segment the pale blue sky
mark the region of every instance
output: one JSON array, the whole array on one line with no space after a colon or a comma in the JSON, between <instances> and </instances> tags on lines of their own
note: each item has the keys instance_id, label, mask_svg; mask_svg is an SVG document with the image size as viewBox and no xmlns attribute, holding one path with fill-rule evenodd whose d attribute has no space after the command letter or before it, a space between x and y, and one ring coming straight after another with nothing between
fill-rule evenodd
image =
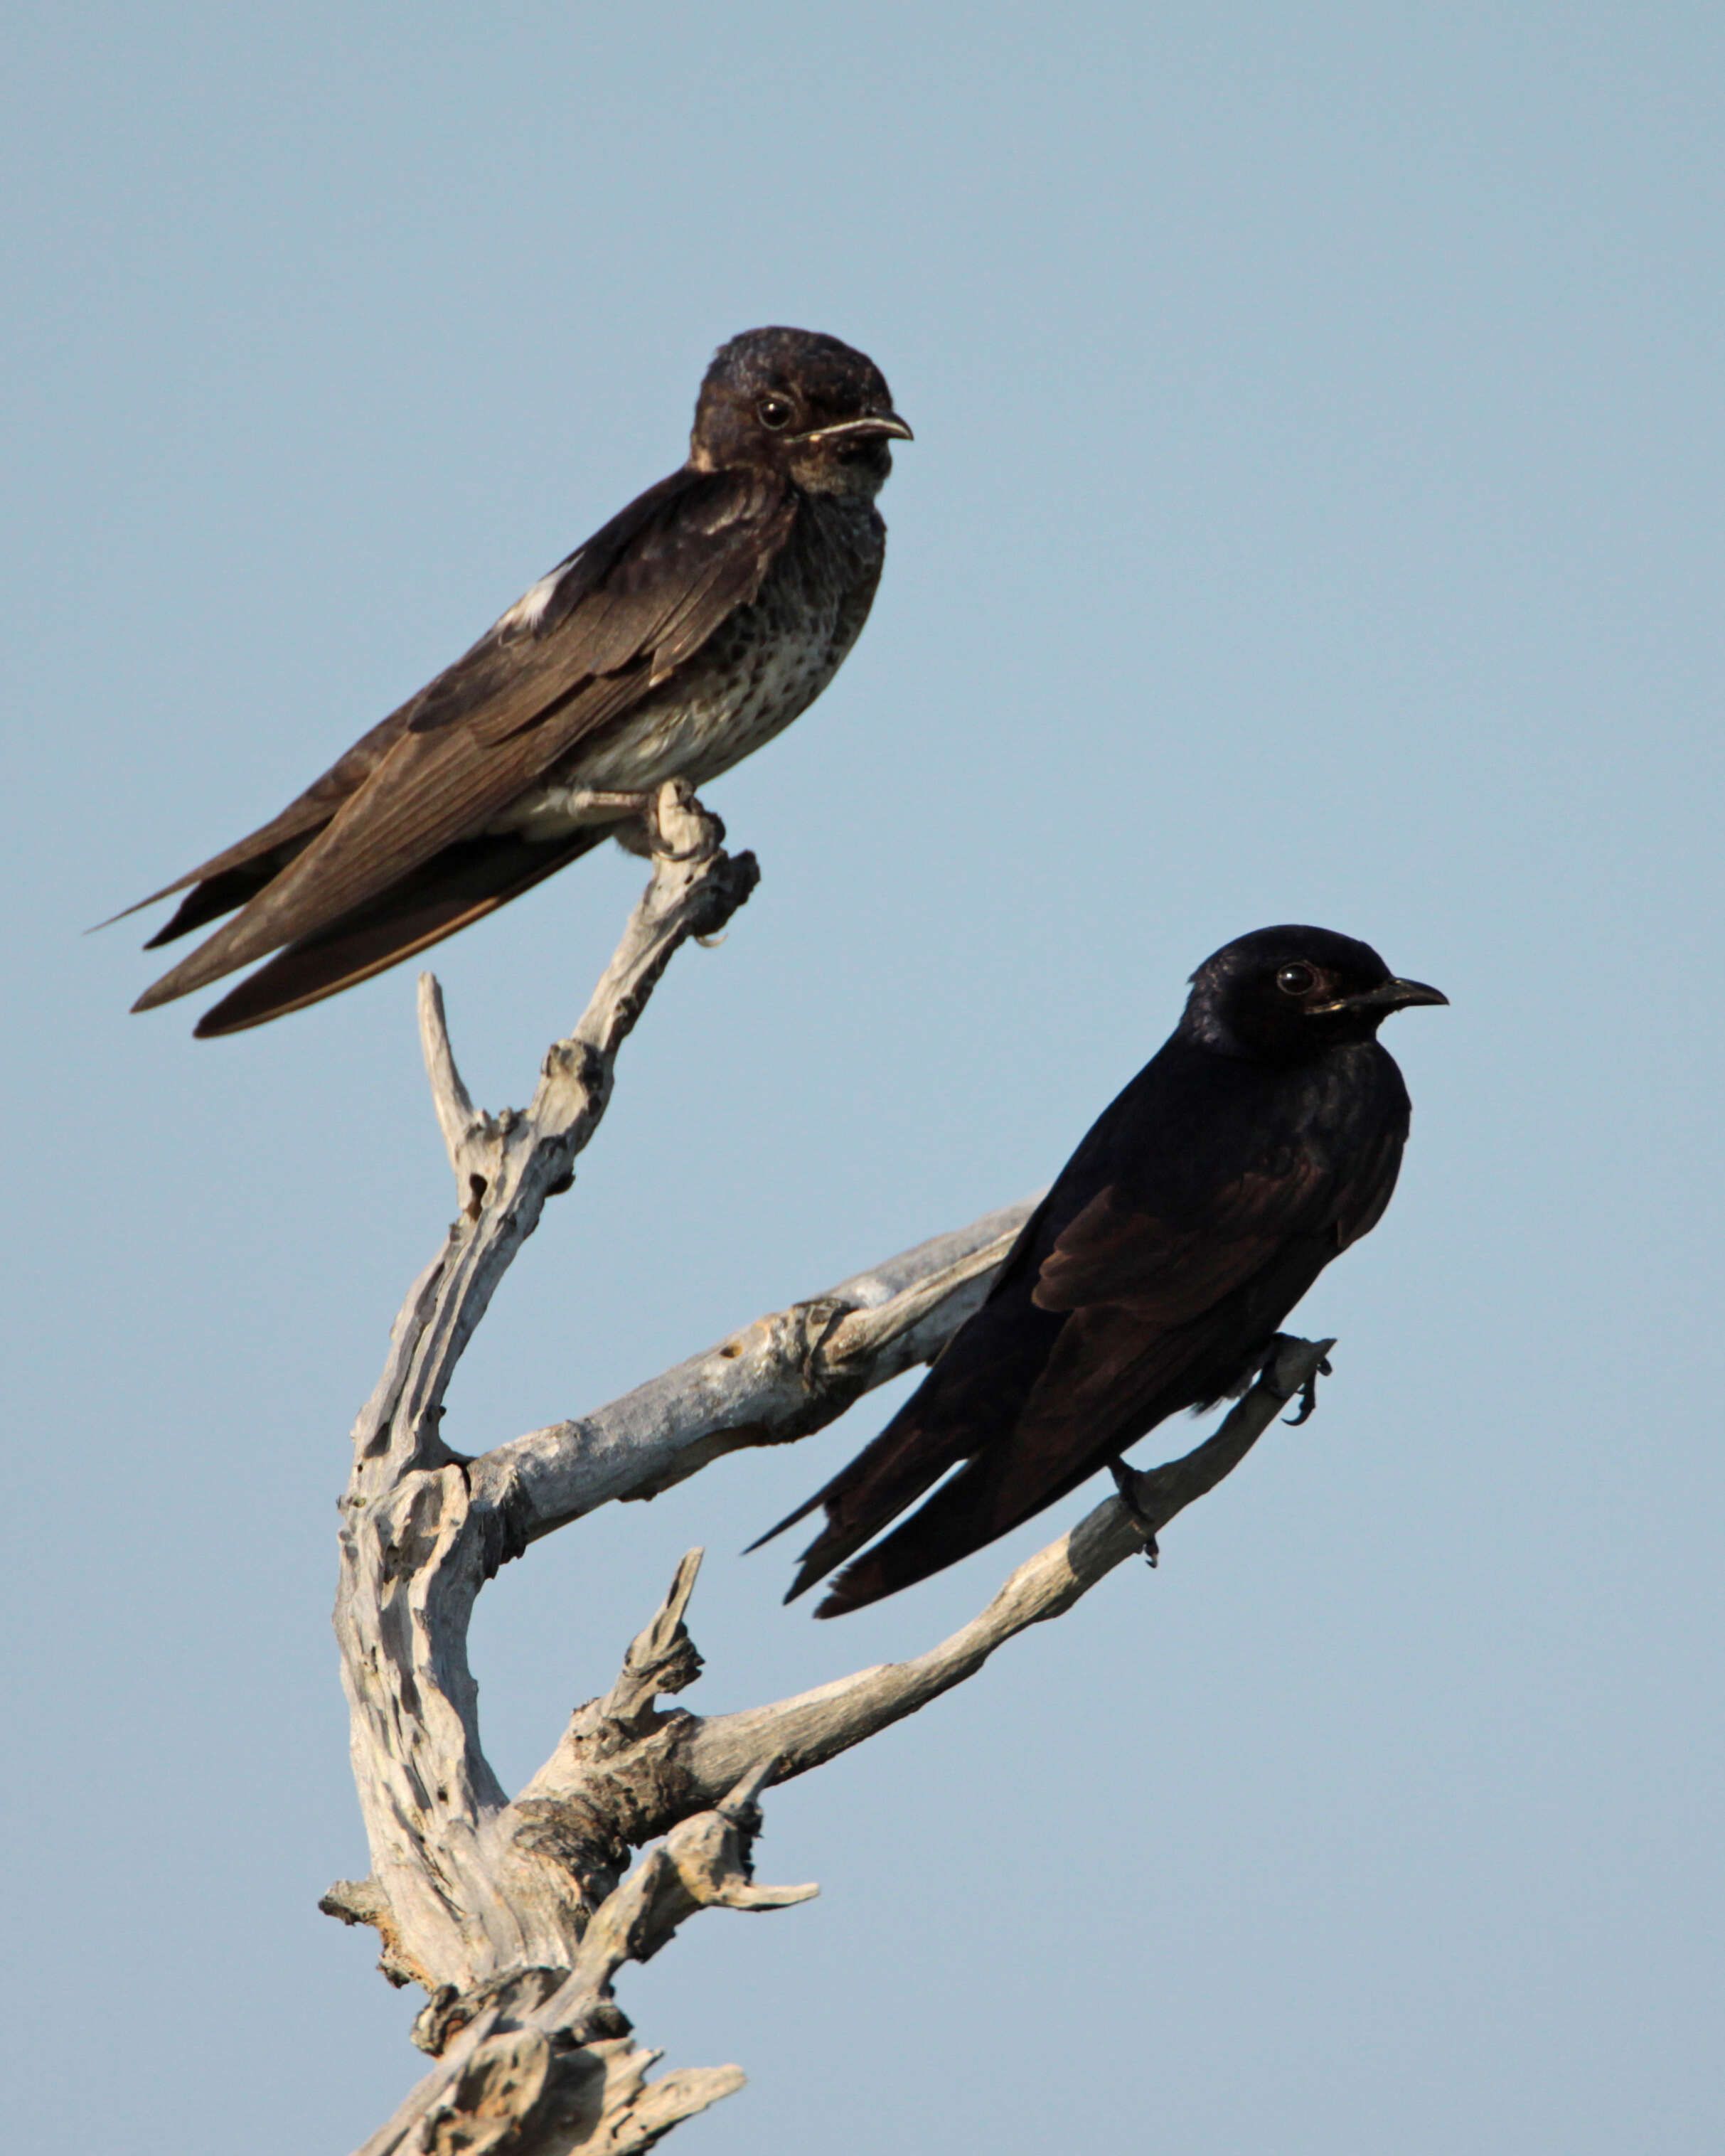
<instances>
[{"instance_id":1,"label":"pale blue sky","mask_svg":"<svg viewBox=\"0 0 1725 2156\"><path fill-rule=\"evenodd\" d=\"M191 1005L134 1020L125 1008L154 970L130 924L77 934L262 818L681 454L711 347L762 321L830 329L869 351L916 428L883 504L892 528L874 621L834 688L789 735L714 789L766 874L722 951L686 954L629 1050L617 1101L573 1194L548 1216L461 1374L448 1425L472 1451L622 1389L765 1310L1046 1180L1096 1111L1164 1037L1187 971L1230 935L1275 919L1313 919L1377 942L1395 967L1444 987L1388 1034L1416 1105L1414 1142L1384 1227L1332 1270L1296 1322L1340 1337L1336 1378L1307 1429L1279 1433L1127 1572L957 1697L770 1803L763 1876L822 1881L822 1898L768 1922L712 1915L621 1995L672 2064L738 2061L751 2084L676 2144L709 2155L1056 2148L1187 2156L1700 2156L1719 2147L1721 95L1725 36L1712 8L443 6L16 10L7 35L13 1558L9 2109L18 2147L339 2151L361 2139L413 2078L412 2003L314 1908L333 1877L365 1869L327 1615L346 1431L451 1203L417 1063L410 972L230 1044L193 1045ZM487 1590L475 1636L490 1754L521 1780L601 1686L689 1543L709 1544L693 1614L708 1675L689 1703L724 1707L918 1649L966 1614L1093 1493L879 1610L828 1626L780 1609L782 1550L733 1554L879 1426L882 1400L795 1448L745 1457L540 1546ZM642 877L608 853L439 953L458 1049L476 1094L522 1100L544 1044L573 1016Z\"/></svg>"}]
</instances>

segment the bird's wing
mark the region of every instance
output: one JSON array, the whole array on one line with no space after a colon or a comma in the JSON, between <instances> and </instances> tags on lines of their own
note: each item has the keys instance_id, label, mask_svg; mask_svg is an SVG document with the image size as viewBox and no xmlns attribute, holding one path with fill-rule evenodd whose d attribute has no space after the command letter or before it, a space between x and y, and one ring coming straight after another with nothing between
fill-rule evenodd
<instances>
[{"instance_id":1,"label":"bird's wing","mask_svg":"<svg viewBox=\"0 0 1725 2156\"><path fill-rule=\"evenodd\" d=\"M604 829L595 825L549 841L528 841L518 833L485 834L456 844L377 897L310 936L291 942L250 973L202 1017L193 1031L201 1039L230 1034L297 1010L378 973L493 911L604 840Z\"/></svg>"},{"instance_id":2,"label":"bird's wing","mask_svg":"<svg viewBox=\"0 0 1725 2156\"><path fill-rule=\"evenodd\" d=\"M1291 1230L1307 1223L1328 1179L1319 1163L1304 1157L1293 1160L1280 1173L1247 1171L1214 1194L1199 1215L1167 1216L1129 1185L1111 1183L1096 1194L1061 1228L1039 1266L1031 1296L1040 1309L1073 1313L1098 1305L1130 1306L1146 1327L1176 1327L1200 1314L1259 1267Z\"/></svg>"},{"instance_id":3,"label":"bird's wing","mask_svg":"<svg viewBox=\"0 0 1725 2156\"><path fill-rule=\"evenodd\" d=\"M791 1592L797 1594L852 1554L952 1467L966 1463L913 1515L840 1575L818 1614L835 1614L896 1591L986 1544L1071 1489L1164 1414L1243 1372L1214 1377L1235 1347L1241 1356L1294 1305L1331 1256L1376 1221L1394 1183L1404 1128L1389 1118L1341 1175L1299 1149L1231 1177L1195 1209L1190 1189L1158 1194L1128 1175L1106 1183L1081 1204L1063 1184L1085 1168L1083 1149L1045 1202L1040 1235L1014 1254L1019 1260L882 1434L803 1509L824 1505L828 1523L804 1557Z\"/></svg>"},{"instance_id":4,"label":"bird's wing","mask_svg":"<svg viewBox=\"0 0 1725 2156\"><path fill-rule=\"evenodd\" d=\"M314 934L387 890L449 845L475 834L595 728L621 716L696 652L734 609L754 598L795 517L795 498L783 486L752 475L684 473L649 491L518 603L460 660L387 719L275 821L187 879L243 878L247 865L297 846L233 921L146 992L140 1009L186 993L282 945Z\"/></svg>"},{"instance_id":5,"label":"bird's wing","mask_svg":"<svg viewBox=\"0 0 1725 2156\"><path fill-rule=\"evenodd\" d=\"M1096 1438L1117 1422L1122 1407L1173 1373L1201 1347L1177 1329L1219 1300L1273 1255L1300 1208L1300 1194L1261 1176L1242 1183L1219 1209L1212 1231L1158 1218L1117 1186L1106 1186L1059 1226L1063 1193L1059 1183L1020 1240L984 1305L961 1329L917 1391L877 1438L783 1526L824 1505L828 1524L804 1556L792 1594L798 1594L865 1542L957 1463L973 1463L947 1489L986 1481L992 1503L1026 1517L1047 1501L1076 1447L1091 1471ZM945 1489L880 1548L897 1558L901 1537L920 1548L928 1538L926 1517L959 1528ZM993 1537L1004 1527L983 1527L979 1513L968 1536L941 1563Z\"/></svg>"},{"instance_id":6,"label":"bird's wing","mask_svg":"<svg viewBox=\"0 0 1725 2156\"><path fill-rule=\"evenodd\" d=\"M541 581L467 655L477 663L470 680L439 676L408 706L407 725L415 733L435 732L463 722L483 742L501 742L539 719L548 702L587 679L625 677L633 698L658 686L697 651L732 611L753 600L795 517L795 496L771 475L741 472L678 475L646 495ZM610 705L576 731L572 740L624 706Z\"/></svg>"},{"instance_id":7,"label":"bird's wing","mask_svg":"<svg viewBox=\"0 0 1725 2156\"><path fill-rule=\"evenodd\" d=\"M1381 1217L1399 1172L1405 1124L1394 1114L1371 1118L1340 1168L1303 1150L1289 1150L1271 1168L1247 1170L1214 1194L1202 1219L1162 1218L1117 1185L1102 1190L1060 1231L1038 1270L1032 1301L1066 1320L1009 1425L987 1452L985 1517L998 1519L992 1533L1028 1517L1175 1407L1214 1397L1248 1375L1245 1359L1303 1295L1327 1262Z\"/></svg>"}]
</instances>

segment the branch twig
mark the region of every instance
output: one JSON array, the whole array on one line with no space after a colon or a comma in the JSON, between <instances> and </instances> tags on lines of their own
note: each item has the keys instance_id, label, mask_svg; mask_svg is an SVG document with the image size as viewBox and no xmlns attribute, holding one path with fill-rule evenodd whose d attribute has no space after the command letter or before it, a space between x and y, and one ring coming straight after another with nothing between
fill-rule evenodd
<instances>
[{"instance_id":1,"label":"branch twig","mask_svg":"<svg viewBox=\"0 0 1725 2156\"><path fill-rule=\"evenodd\" d=\"M495 1119L477 1111L456 1065L448 1031L442 988L435 975L428 972L418 976L418 1012L422 1050L438 1122L457 1182L464 1218L476 1220L489 1181L488 1169L494 1160L500 1134Z\"/></svg>"},{"instance_id":2,"label":"branch twig","mask_svg":"<svg viewBox=\"0 0 1725 2156\"><path fill-rule=\"evenodd\" d=\"M1035 1201L1031 1199L989 1214L959 1230L937 1236L834 1288L757 1321L595 1413L536 1430L498 1446L471 1464L473 1500L507 1518L509 1544L520 1548L612 1500L650 1498L737 1449L793 1441L829 1424L867 1391L933 1358L982 1301Z\"/></svg>"},{"instance_id":3,"label":"branch twig","mask_svg":"<svg viewBox=\"0 0 1725 2156\"><path fill-rule=\"evenodd\" d=\"M449 1379L499 1281L604 1114L619 1051L679 944L718 932L753 888L753 858L721 852L722 829L680 786L661 793L657 823L668 846L579 1022L549 1052L526 1111L480 1111L460 1080L435 978L421 980L419 1024L432 1097L463 1209L398 1315L382 1377L358 1421L343 1519L336 1622L372 1876L333 1887L322 1907L381 1933L385 1974L428 1989L415 2037L438 2061L362 2156L455 2148L554 2156L578 2148L627 2156L742 2083L736 2067L680 2071L646 2082L658 2055L636 2046L612 1989L624 1963L648 1959L696 1909L788 1907L818 1890L756 1884L748 1863L764 1789L824 1763L962 1682L1025 1626L1060 1614L1242 1458L1283 1402L1301 1389L1328 1346L1289 1342L1211 1440L1134 1483L1132 1510L1115 1497L1016 1572L978 1619L926 1655L759 1708L707 1718L657 1704L693 1683L702 1666L685 1622L701 1554L691 1551L605 1694L576 1712L547 1764L511 1803L483 1755L465 1640L475 1595L504 1560L608 1499L649 1497L739 1447L791 1440L831 1421L869 1388L934 1357L984 1296L1034 1201L1005 1209L764 1319L597 1413L528 1434L470 1461L449 1450L439 1430ZM625 1876L631 1848L655 1844Z\"/></svg>"},{"instance_id":4,"label":"branch twig","mask_svg":"<svg viewBox=\"0 0 1725 2156\"><path fill-rule=\"evenodd\" d=\"M1019 1566L978 1617L922 1656L903 1663L875 1666L787 1700L713 1717L664 1717L658 1728L642 1732L629 1758L614 1747L604 1759L604 1779L616 1822L628 1817L631 1834L644 1836L663 1830L655 1799L674 1812L708 1804L745 1774L770 1762L778 1783L811 1770L904 1718L977 1673L999 1647L1033 1625L1062 1614L1119 1564L1144 1550L1147 1532L1156 1532L1238 1466L1289 1399L1296 1397L1335 1343L1284 1337L1266 1370L1211 1436L1186 1455L1136 1477L1137 1520L1119 1496L1109 1497L1070 1530ZM557 1750L522 1794L522 1801L578 1799L590 1807L594 1795L593 1709L578 1711Z\"/></svg>"},{"instance_id":5,"label":"branch twig","mask_svg":"<svg viewBox=\"0 0 1725 2156\"><path fill-rule=\"evenodd\" d=\"M417 1284L398 1320L384 1373L356 1426L356 1440L369 1470L360 1480L367 1496L395 1485L415 1468L444 1466L452 1457L436 1435L444 1394L467 1342L519 1248L536 1226L546 1199L569 1188L575 1158L590 1140L610 1099L616 1058L675 951L688 937L716 932L747 899L759 875L752 854L730 857L720 850L723 826L701 809L686 785L673 781L660 791L658 825L677 858L655 857L653 879L631 916L622 941L572 1031L548 1050L531 1103L524 1114L506 1109L495 1118L476 1115L457 1073L441 1015L441 993L426 993L421 1020L434 1101L461 1189L465 1217L452 1228L444 1251Z\"/></svg>"},{"instance_id":6,"label":"branch twig","mask_svg":"<svg viewBox=\"0 0 1725 2156\"><path fill-rule=\"evenodd\" d=\"M474 1594L501 1558L499 1516L472 1503L463 1470L439 1434L444 1395L467 1342L547 1199L569 1184L574 1158L590 1138L608 1101L616 1057L675 950L690 936L716 931L747 898L758 875L752 856L722 853L722 829L679 783L661 790L658 827L677 858L655 857L652 878L579 1022L549 1053L527 1111L477 1116L454 1064L439 995L429 989L420 1005L434 1100L458 1176L466 1174L472 1205L413 1289L397 1322L383 1376L356 1427L353 1467L343 1504L342 1572L336 1619L352 1729L352 1754L393 1971L465 1988L501 1967L567 1958L567 1912L511 1892L485 1832L506 1800L478 1744L475 1690L466 1664L465 1635Z\"/></svg>"}]
</instances>

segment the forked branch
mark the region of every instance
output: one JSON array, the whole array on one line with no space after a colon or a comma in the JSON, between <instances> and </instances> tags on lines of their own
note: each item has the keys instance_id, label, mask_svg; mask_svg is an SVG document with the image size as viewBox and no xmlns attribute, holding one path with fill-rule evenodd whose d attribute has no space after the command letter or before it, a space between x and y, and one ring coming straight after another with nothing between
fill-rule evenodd
<instances>
[{"instance_id":1,"label":"forked branch","mask_svg":"<svg viewBox=\"0 0 1725 2156\"><path fill-rule=\"evenodd\" d=\"M591 1804L596 1783L595 1747L604 1744L603 1780L619 1825L627 1817L637 1835L663 1830L655 1803L673 1812L703 1804L752 1771L778 1783L818 1767L906 1717L977 1673L998 1648L1033 1625L1063 1614L1120 1563L1146 1551L1147 1541L1235 1469L1287 1403L1300 1395L1335 1343L1284 1337L1260 1377L1212 1435L1184 1456L1134 1477L1132 1510L1118 1496L1105 1500L1072 1529L1021 1563L978 1617L923 1655L904 1663L878 1666L778 1702L712 1717L665 1717L626 1746L616 1741L625 1723L612 1707L619 1692L576 1713L557 1752L523 1792L522 1801L572 1799ZM699 1551L686 1556L655 1625L664 1625L675 1605L680 1632ZM691 1642L687 1650L696 1673L701 1661Z\"/></svg>"},{"instance_id":2,"label":"forked branch","mask_svg":"<svg viewBox=\"0 0 1725 2156\"><path fill-rule=\"evenodd\" d=\"M382 1377L357 1423L343 1517L336 1626L372 1873L325 1897L329 1912L378 1930L385 1974L428 1990L414 2035L438 2062L363 2154L463 2148L541 2156L638 2150L742 2082L735 2066L645 2076L658 2056L635 2046L613 1988L624 1964L654 1954L697 1909L788 1907L817 1890L757 1885L748 1860L765 1789L821 1764L962 1682L1024 1627L1061 1613L1234 1466L1317 1367L1327 1345L1288 1341L1212 1438L1106 1503L1015 1572L979 1617L925 1655L758 1708L706 1718L657 1704L693 1683L701 1666L685 1622L701 1553L691 1552L608 1691L576 1712L546 1765L511 1802L483 1755L465 1641L474 1599L486 1578L534 1540L613 1500L649 1497L740 1447L793 1440L834 1419L870 1388L934 1357L985 1296L1034 1201L1008 1207L755 1323L608 1406L461 1459L439 1427L451 1376L499 1281L604 1114L619 1050L680 943L719 931L754 886L753 860L721 851L722 829L680 786L661 793L653 877L581 1019L549 1052L526 1111L480 1111L460 1079L436 981L421 982L420 1029L433 1096L462 1212L398 1315Z\"/></svg>"}]
</instances>

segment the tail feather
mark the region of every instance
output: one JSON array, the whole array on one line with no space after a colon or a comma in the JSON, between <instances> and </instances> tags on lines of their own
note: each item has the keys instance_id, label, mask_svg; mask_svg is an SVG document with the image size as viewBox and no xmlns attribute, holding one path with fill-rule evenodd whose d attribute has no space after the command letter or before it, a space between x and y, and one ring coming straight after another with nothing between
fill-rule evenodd
<instances>
[{"instance_id":1,"label":"tail feather","mask_svg":"<svg viewBox=\"0 0 1725 2156\"><path fill-rule=\"evenodd\" d=\"M298 1010L381 973L489 914L598 844L609 832L597 826L556 842L532 843L512 834L470 840L449 848L383 895L283 949L206 1013L193 1030L199 1039L229 1034ZM184 992L171 973L140 998L136 1009L143 1009Z\"/></svg>"},{"instance_id":2,"label":"tail feather","mask_svg":"<svg viewBox=\"0 0 1725 2156\"><path fill-rule=\"evenodd\" d=\"M742 1554L751 1554L805 1517L823 1502L826 1492L823 1490L819 1491L744 1548Z\"/></svg>"},{"instance_id":3,"label":"tail feather","mask_svg":"<svg viewBox=\"0 0 1725 2156\"><path fill-rule=\"evenodd\" d=\"M96 923L87 932L95 933L182 891L187 893L172 917L142 946L146 949L158 947L248 901L318 834L313 828L279 839L270 836L273 826L259 834Z\"/></svg>"},{"instance_id":4,"label":"tail feather","mask_svg":"<svg viewBox=\"0 0 1725 2156\"><path fill-rule=\"evenodd\" d=\"M790 1602L911 1503L962 1456L962 1445L919 1456L917 1448L925 1437L921 1389L862 1451L809 1498L747 1546L742 1554L750 1554L824 1506L829 1517L816 1541L803 1554L798 1578L783 1599Z\"/></svg>"},{"instance_id":5,"label":"tail feather","mask_svg":"<svg viewBox=\"0 0 1725 2156\"><path fill-rule=\"evenodd\" d=\"M259 894L292 859L307 845L315 834L308 833L296 839L286 842L255 860L206 877L189 891L169 920L144 943L144 949L157 948L244 905Z\"/></svg>"},{"instance_id":6,"label":"tail feather","mask_svg":"<svg viewBox=\"0 0 1725 2156\"><path fill-rule=\"evenodd\" d=\"M838 1573L814 1613L819 1619L845 1614L916 1583L981 1548L999 1530L980 1524L978 1515L987 1492L988 1461L973 1460L872 1549ZM828 1562L835 1563L850 1552L839 1549Z\"/></svg>"},{"instance_id":7,"label":"tail feather","mask_svg":"<svg viewBox=\"0 0 1725 2156\"><path fill-rule=\"evenodd\" d=\"M794 1600L869 1541L886 1523L916 1501L963 1456L956 1450L943 1450L894 1461L890 1454L900 1450L902 1437L894 1424L830 1486L780 1525L788 1526L824 1502L828 1516L826 1525L801 1556L798 1571L783 1599L786 1604Z\"/></svg>"},{"instance_id":8,"label":"tail feather","mask_svg":"<svg viewBox=\"0 0 1725 2156\"><path fill-rule=\"evenodd\" d=\"M1014 1498L1007 1495L1012 1486L999 1455L985 1454L973 1460L880 1543L837 1574L814 1614L821 1619L846 1614L927 1578L978 1550L1079 1486L1102 1465L1106 1454L1089 1455L1053 1483L1032 1486Z\"/></svg>"},{"instance_id":9,"label":"tail feather","mask_svg":"<svg viewBox=\"0 0 1725 2156\"><path fill-rule=\"evenodd\" d=\"M408 706L404 705L373 727L278 814L214 856L96 926L102 928L177 893L196 886L172 920L143 947L154 947L247 901L263 888L320 834L377 765L404 728Z\"/></svg>"},{"instance_id":10,"label":"tail feather","mask_svg":"<svg viewBox=\"0 0 1725 2156\"><path fill-rule=\"evenodd\" d=\"M972 1463L914 1517L921 1521L954 1489L971 1486L1008 1432L1067 1320L1065 1315L1035 1309L1021 1280L999 1286L947 1346L916 1393L871 1442L821 1490L762 1540L824 1505L827 1522L803 1555L786 1600L793 1600L850 1557L963 1461ZM923 1570L932 1572L948 1559L932 1561Z\"/></svg>"}]
</instances>

